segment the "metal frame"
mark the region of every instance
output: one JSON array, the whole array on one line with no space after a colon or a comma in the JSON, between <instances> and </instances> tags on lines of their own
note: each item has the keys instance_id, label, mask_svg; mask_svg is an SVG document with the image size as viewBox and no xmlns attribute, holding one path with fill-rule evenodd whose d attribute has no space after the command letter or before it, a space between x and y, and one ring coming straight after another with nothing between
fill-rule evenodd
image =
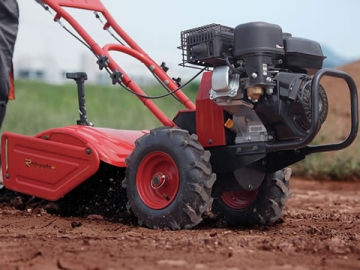
<instances>
[{"instance_id":1,"label":"metal frame","mask_svg":"<svg viewBox=\"0 0 360 270\"><path fill-rule=\"evenodd\" d=\"M307 155L318 152L332 151L344 149L356 139L359 122L358 117L358 97L356 85L352 78L346 72L330 69L321 69L314 75L311 86L312 96L311 95L313 105L312 108L312 116L311 123L318 123L319 119L319 109L318 105L319 101L319 92L318 90L321 78L327 76L339 78L345 80L349 88L350 93L351 111L351 129L347 138L342 142L334 144L319 145L313 146L308 146L316 136L317 132L317 125L312 124L309 132L303 140L277 143L266 142L266 148L268 153L271 152L284 150L297 149L305 147Z\"/></svg>"}]
</instances>

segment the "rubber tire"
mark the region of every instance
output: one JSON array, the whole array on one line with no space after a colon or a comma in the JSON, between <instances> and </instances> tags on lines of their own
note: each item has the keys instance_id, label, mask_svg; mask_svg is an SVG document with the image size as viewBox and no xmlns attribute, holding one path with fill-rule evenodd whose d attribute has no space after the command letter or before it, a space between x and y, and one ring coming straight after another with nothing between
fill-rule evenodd
<instances>
[{"instance_id":1,"label":"rubber tire","mask_svg":"<svg viewBox=\"0 0 360 270\"><path fill-rule=\"evenodd\" d=\"M291 173L291 168L286 168L275 173L266 175L264 180L258 190L258 193L254 201L248 206L242 209L235 209L230 207L222 201L221 197L217 199L215 199L212 208L212 213L216 215L219 219L219 220L228 225L235 226L243 226L266 225L272 224L282 216L283 210L285 204L291 196L291 192L289 188L289 181Z\"/></svg>"},{"instance_id":2,"label":"rubber tire","mask_svg":"<svg viewBox=\"0 0 360 270\"><path fill-rule=\"evenodd\" d=\"M133 152L126 160L127 164L126 177L123 184L127 191L128 203L127 208L137 217L139 226L145 226L152 229L159 229L168 228L173 230L186 229L192 228L201 222L203 213L211 207L213 200L211 196L212 188L217 176L212 173L210 162L210 152L205 150L198 141L198 138L196 134L189 135L188 131L177 128L162 127L149 131L151 132L139 138L136 142L136 146ZM179 183L178 190L172 202L164 208L160 209L153 209L147 206L142 200L139 195L136 184L137 170L141 162L146 156L154 151L165 153L170 156L176 165L178 171Z\"/></svg>"}]
</instances>

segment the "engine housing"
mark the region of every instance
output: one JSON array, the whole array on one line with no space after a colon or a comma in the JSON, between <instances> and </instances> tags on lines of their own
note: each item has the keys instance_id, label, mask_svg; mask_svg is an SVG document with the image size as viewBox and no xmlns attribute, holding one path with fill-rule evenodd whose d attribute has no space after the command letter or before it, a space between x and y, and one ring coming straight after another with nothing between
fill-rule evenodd
<instances>
[{"instance_id":1,"label":"engine housing","mask_svg":"<svg viewBox=\"0 0 360 270\"><path fill-rule=\"evenodd\" d=\"M234 28L217 24L211 24L187 30L181 32L181 46L183 58L182 65L214 67L226 65L226 57L234 57L236 60L234 64L239 65L243 62L245 57L256 56L268 56L272 59L271 63L265 63L280 68L285 68L293 72L300 72L312 75L318 70L322 68L324 57L320 44L312 40L297 37L293 37L290 33L283 33L280 26L263 22L252 22L245 24L241 24Z\"/></svg>"},{"instance_id":2,"label":"engine housing","mask_svg":"<svg viewBox=\"0 0 360 270\"><path fill-rule=\"evenodd\" d=\"M295 37L288 33L283 33L282 28L278 25L262 22L250 22L232 28L214 24L188 30L182 32L183 63L200 66L213 67L212 80L212 87L209 93L209 98L233 116L234 128L236 135L235 144L251 140L300 140L305 137L313 124L317 125L319 130L327 115L328 103L325 91L320 84L318 91L319 95L319 104L311 104L311 75L322 68L324 57L320 46L316 41ZM312 106L318 106L320 116L319 123L311 123L311 116ZM260 132L255 133L250 131L252 127L249 123L255 126ZM244 117L244 111L249 117ZM256 113L249 113L251 109Z\"/></svg>"}]
</instances>

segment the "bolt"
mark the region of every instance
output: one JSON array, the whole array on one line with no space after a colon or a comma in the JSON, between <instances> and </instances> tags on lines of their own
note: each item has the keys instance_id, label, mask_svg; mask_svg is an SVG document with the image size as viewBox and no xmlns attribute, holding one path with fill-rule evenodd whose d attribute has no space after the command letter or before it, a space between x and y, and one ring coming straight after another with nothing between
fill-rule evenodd
<instances>
[{"instance_id":1,"label":"bolt","mask_svg":"<svg viewBox=\"0 0 360 270\"><path fill-rule=\"evenodd\" d=\"M252 75L252 79L253 77L254 79L258 77L257 73L253 72L255 73L252 73L251 77Z\"/></svg>"},{"instance_id":2,"label":"bolt","mask_svg":"<svg viewBox=\"0 0 360 270\"><path fill-rule=\"evenodd\" d=\"M252 190L253 188L254 187L250 184L248 184L247 188L249 189L247 190Z\"/></svg>"},{"instance_id":3,"label":"bolt","mask_svg":"<svg viewBox=\"0 0 360 270\"><path fill-rule=\"evenodd\" d=\"M236 153L242 153L243 151L241 147L240 147L236 149Z\"/></svg>"},{"instance_id":4,"label":"bolt","mask_svg":"<svg viewBox=\"0 0 360 270\"><path fill-rule=\"evenodd\" d=\"M266 80L266 82L270 83L272 81L271 77L267 77Z\"/></svg>"},{"instance_id":5,"label":"bolt","mask_svg":"<svg viewBox=\"0 0 360 270\"><path fill-rule=\"evenodd\" d=\"M87 155L91 154L91 149L89 148L86 149L86 153Z\"/></svg>"},{"instance_id":6,"label":"bolt","mask_svg":"<svg viewBox=\"0 0 360 270\"><path fill-rule=\"evenodd\" d=\"M164 82L165 85L168 85L169 83L168 79L167 81L166 79Z\"/></svg>"},{"instance_id":7,"label":"bolt","mask_svg":"<svg viewBox=\"0 0 360 270\"><path fill-rule=\"evenodd\" d=\"M10 177L9 173L6 173L5 176L6 179L9 179Z\"/></svg>"},{"instance_id":8,"label":"bolt","mask_svg":"<svg viewBox=\"0 0 360 270\"><path fill-rule=\"evenodd\" d=\"M258 151L259 149L260 148L256 145L255 146L254 145L252 149L254 150L252 151Z\"/></svg>"},{"instance_id":9,"label":"bolt","mask_svg":"<svg viewBox=\"0 0 360 270\"><path fill-rule=\"evenodd\" d=\"M152 65L149 67L151 71L155 70L155 66Z\"/></svg>"},{"instance_id":10,"label":"bolt","mask_svg":"<svg viewBox=\"0 0 360 270\"><path fill-rule=\"evenodd\" d=\"M273 140L275 138L271 135L268 135L268 140Z\"/></svg>"},{"instance_id":11,"label":"bolt","mask_svg":"<svg viewBox=\"0 0 360 270\"><path fill-rule=\"evenodd\" d=\"M268 88L266 91L266 92L268 95L272 95L274 91L275 90L271 87L272 88Z\"/></svg>"},{"instance_id":12,"label":"bolt","mask_svg":"<svg viewBox=\"0 0 360 270\"><path fill-rule=\"evenodd\" d=\"M256 103L257 101L258 103L258 99L253 99L252 97L248 96L248 99L251 101Z\"/></svg>"},{"instance_id":13,"label":"bolt","mask_svg":"<svg viewBox=\"0 0 360 270\"><path fill-rule=\"evenodd\" d=\"M208 141L208 144L212 144L213 142L212 138L211 140L210 138Z\"/></svg>"},{"instance_id":14,"label":"bolt","mask_svg":"<svg viewBox=\"0 0 360 270\"><path fill-rule=\"evenodd\" d=\"M236 95L236 91L234 90L230 92L230 95L233 95L231 96Z\"/></svg>"},{"instance_id":15,"label":"bolt","mask_svg":"<svg viewBox=\"0 0 360 270\"><path fill-rule=\"evenodd\" d=\"M44 138L45 140L49 140L49 135L45 135Z\"/></svg>"}]
</instances>

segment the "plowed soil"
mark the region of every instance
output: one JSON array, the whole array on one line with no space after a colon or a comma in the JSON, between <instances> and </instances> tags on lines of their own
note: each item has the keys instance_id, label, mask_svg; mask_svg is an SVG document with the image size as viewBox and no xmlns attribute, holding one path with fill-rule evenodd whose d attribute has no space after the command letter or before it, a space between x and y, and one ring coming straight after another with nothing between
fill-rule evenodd
<instances>
[{"instance_id":1,"label":"plowed soil","mask_svg":"<svg viewBox=\"0 0 360 270\"><path fill-rule=\"evenodd\" d=\"M126 214L126 208L117 209L109 208L108 214L116 218L111 220L97 213L83 216L89 210L97 210L96 195L87 207L75 195L66 208L77 209L78 216L60 215L58 205L21 197L13 194L9 196L4 190L0 191L0 269L47 269L75 270L148 269L198 269L237 270L266 269L270 270L335 269L360 269L360 181L350 182L340 182L308 180L293 178L289 181L293 196L286 204L283 217L273 225L269 226L246 228L231 228L219 223L216 218L210 216L192 230L175 231L163 230L151 230L137 226L133 219ZM343 108L349 108L349 99L345 92L336 90L343 87L338 81L324 80L325 89L334 88L328 92L330 107L328 125L325 129L325 136L333 135L335 141L342 138L341 130L348 130L349 113L341 113ZM359 89L360 77L360 61L341 68L353 76ZM118 190L112 188L112 194L107 191L102 194L112 201L116 196Z\"/></svg>"},{"instance_id":2,"label":"plowed soil","mask_svg":"<svg viewBox=\"0 0 360 270\"><path fill-rule=\"evenodd\" d=\"M100 215L90 215L84 218L74 217L62 217L48 213L43 207L27 208L18 210L5 204L0 211L0 269L97 269L101 270L120 269L272 269L360 269L360 183L325 182L291 179L292 197L286 205L283 218L272 226L249 228L228 228L219 225L215 219L208 218L193 230L173 231L151 230L136 226L127 220L114 223L107 221Z\"/></svg>"}]
</instances>

